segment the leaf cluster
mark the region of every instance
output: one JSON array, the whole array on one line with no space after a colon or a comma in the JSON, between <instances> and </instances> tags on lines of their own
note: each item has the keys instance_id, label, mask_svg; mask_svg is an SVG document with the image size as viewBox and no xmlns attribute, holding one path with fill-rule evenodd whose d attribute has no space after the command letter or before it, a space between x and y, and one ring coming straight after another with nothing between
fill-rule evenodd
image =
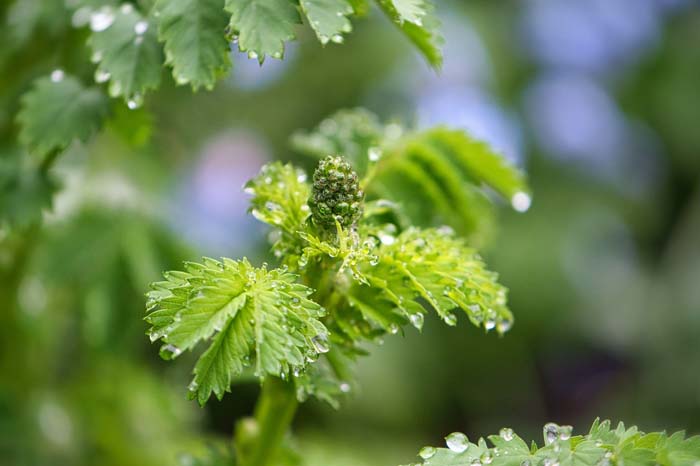
<instances>
[{"instance_id":1,"label":"leaf cluster","mask_svg":"<svg viewBox=\"0 0 700 466\"><path fill-rule=\"evenodd\" d=\"M308 176L300 168L276 161L263 167L258 175L247 183L244 190L251 195L251 214L271 226L271 247L281 264L281 269L255 268L246 261L204 259L202 264L187 263L184 270L165 273L166 280L152 285L148 305L151 340L163 340L162 357L171 358L205 340L211 343L196 364L190 395L204 404L212 392L220 398L236 377L249 367L257 377L280 377L293 380L300 400L312 395L336 405L338 396L350 390L350 363L358 356L366 353L365 345L401 331L406 325L421 329L427 313L434 312L448 325L456 325L460 312L474 325L503 334L511 328L513 317L506 304L507 293L495 273L488 270L475 249L449 226L425 227L411 226L410 197L396 199L400 190L393 191L396 202L376 197L368 203L357 223L343 224L338 217L332 230L312 219L318 214ZM462 133L443 129L394 138L391 145L379 143L387 153L387 166L372 156L375 146L355 152L357 158L365 156L365 171L358 184L370 192L378 181L400 170L400 161L413 155L402 149L410 140L430 138L443 134L469 143L458 147L460 156L471 162L473 176L505 191L525 188L520 174ZM324 179L323 186L356 178L356 174L343 172L342 180ZM338 165L337 156L320 163L317 175L331 162ZM475 184L463 183L462 189L477 189Z\"/></svg>"},{"instance_id":2,"label":"leaf cluster","mask_svg":"<svg viewBox=\"0 0 700 466\"><path fill-rule=\"evenodd\" d=\"M686 438L684 431L669 435L665 432L643 433L635 426L627 427L621 422L614 429L609 421L596 420L586 435L572 435L572 427L548 423L543 427L543 443L540 447L533 441L530 446L509 428L501 429L500 434L487 437L492 447L481 437L476 443L470 442L464 433L454 432L446 437L446 448L423 447L418 454L423 465L442 466L609 466L617 465L634 466L695 466L700 460L700 436Z\"/></svg>"}]
</instances>

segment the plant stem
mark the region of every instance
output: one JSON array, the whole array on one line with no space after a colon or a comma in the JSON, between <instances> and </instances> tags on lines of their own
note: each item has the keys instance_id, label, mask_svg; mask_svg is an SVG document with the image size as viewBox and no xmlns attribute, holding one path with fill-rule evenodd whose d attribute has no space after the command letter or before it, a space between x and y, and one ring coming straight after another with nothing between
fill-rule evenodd
<instances>
[{"instance_id":1,"label":"plant stem","mask_svg":"<svg viewBox=\"0 0 700 466\"><path fill-rule=\"evenodd\" d=\"M257 430L257 434L245 455L244 461L240 462L245 466L274 466L275 458L292 421L298 406L294 385L275 377L270 377L265 380L255 411L255 418Z\"/></svg>"}]
</instances>

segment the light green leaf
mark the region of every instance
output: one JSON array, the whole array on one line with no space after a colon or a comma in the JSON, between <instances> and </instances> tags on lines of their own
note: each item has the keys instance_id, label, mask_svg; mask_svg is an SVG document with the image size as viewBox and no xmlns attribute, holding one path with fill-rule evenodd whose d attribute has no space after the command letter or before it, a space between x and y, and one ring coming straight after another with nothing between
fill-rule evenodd
<instances>
[{"instance_id":1,"label":"light green leaf","mask_svg":"<svg viewBox=\"0 0 700 466\"><path fill-rule=\"evenodd\" d=\"M231 66L229 44L223 33L229 21L224 9L224 0L159 0L156 4L155 9L159 24L159 39L164 42L166 62L173 67L173 77L178 84L190 84L195 91L200 87L212 89L218 77L227 71Z\"/></svg>"},{"instance_id":2,"label":"light green leaf","mask_svg":"<svg viewBox=\"0 0 700 466\"><path fill-rule=\"evenodd\" d=\"M395 237L385 233L377 233L378 238L383 244L374 251L377 259L374 263L364 264L360 267L360 275L371 287L357 283L348 291L348 298L368 319L394 334L397 328L396 317L397 313L420 329L424 319L424 308L417 303L416 299L435 310L448 325L455 325L458 319L452 311L462 309L474 325L483 326L487 331L495 329L499 334L508 331L513 324L513 316L506 306L506 289L497 282L497 274L487 270L476 252L446 229L422 229L410 228Z\"/></svg>"},{"instance_id":3,"label":"light green leaf","mask_svg":"<svg viewBox=\"0 0 700 466\"><path fill-rule=\"evenodd\" d=\"M645 466L691 466L700 461L700 437L685 438L684 433L680 432L668 436L663 432L647 434L638 431L636 426L626 430L622 423L616 430L611 430L609 421L600 422L596 420L588 435L571 437L571 426L545 425L545 445L539 448L533 441L533 449L529 450L524 441L509 429L502 429L498 436L488 436L494 448L489 448L481 438L477 444L471 443L455 442L454 438L467 439L461 434L450 434L446 439L447 448L425 447L418 452L424 466L472 466L476 464L489 464L493 466L557 465L564 466L620 466L624 465Z\"/></svg>"},{"instance_id":4,"label":"light green leaf","mask_svg":"<svg viewBox=\"0 0 700 466\"><path fill-rule=\"evenodd\" d=\"M310 210L307 204L311 189L304 171L291 165L276 162L263 166L259 174L244 185L245 192L252 195L250 211L255 218L274 227L279 234L273 245L273 249L278 257L291 254L299 254L302 243L298 233L305 230L306 219L310 214Z\"/></svg>"},{"instance_id":5,"label":"light green leaf","mask_svg":"<svg viewBox=\"0 0 700 466\"><path fill-rule=\"evenodd\" d=\"M65 75L62 70L55 70L50 76L38 79L32 89L22 97L22 103L18 118L21 128L19 137L21 142L33 153L42 158L56 150L63 150L74 140L86 141L100 126L108 110L107 99L97 88L86 88L74 77Z\"/></svg>"},{"instance_id":6,"label":"light green leaf","mask_svg":"<svg viewBox=\"0 0 700 466\"><path fill-rule=\"evenodd\" d=\"M461 234L469 236L474 243L481 244L490 234L493 222L492 201L485 187L504 196L515 209L523 211L529 207L530 196L524 175L486 144L473 138L463 131L440 127L420 132L407 132L397 124L382 125L374 115L362 109L340 111L324 120L313 131L296 133L292 139L292 146L301 152L320 158L328 154L342 154L351 160L359 173L365 176L362 185L369 201L381 199L391 201L399 206L399 213L416 225L424 227L448 224Z\"/></svg>"},{"instance_id":7,"label":"light green leaf","mask_svg":"<svg viewBox=\"0 0 700 466\"><path fill-rule=\"evenodd\" d=\"M440 68L442 64L442 56L441 47L444 41L439 31L440 27L440 22L434 14L434 7L430 0L377 0L378 4L388 17L394 22L422 53L433 68Z\"/></svg>"},{"instance_id":8,"label":"light green leaf","mask_svg":"<svg viewBox=\"0 0 700 466\"><path fill-rule=\"evenodd\" d=\"M301 22L299 14L293 2L289 0L226 0L226 11L231 13L230 29L238 36L238 43L240 51L247 52L250 58L257 58L261 64L266 56L281 59L284 54L284 43L294 38L295 25Z\"/></svg>"},{"instance_id":9,"label":"light green leaf","mask_svg":"<svg viewBox=\"0 0 700 466\"><path fill-rule=\"evenodd\" d=\"M104 7L100 12L104 21L93 27L89 43L93 52L93 60L98 64L95 76L96 82L109 81L109 94L113 97L123 96L130 108L136 108L142 104L144 94L149 90L157 88L160 84L163 59L161 48L157 38L156 27L133 8L132 4L125 4L118 9Z\"/></svg>"},{"instance_id":10,"label":"light green leaf","mask_svg":"<svg viewBox=\"0 0 700 466\"><path fill-rule=\"evenodd\" d=\"M319 319L325 313L320 306L307 298L312 290L295 282L296 276L282 269L253 268L245 259L241 261L205 259L202 264L188 263L185 270L165 273L166 281L154 283L148 295L148 314L146 319L151 325L149 333L153 341L161 339L164 343L160 354L167 359L176 357L203 340L212 340L211 344L199 359L194 369L194 379L190 387L190 397L204 405L213 391L219 399L230 389L231 379L254 361L256 375L260 377L267 375L277 376L289 374L292 369L303 369L309 359L316 359L319 353L327 351L324 341L327 337L327 330Z\"/></svg>"},{"instance_id":11,"label":"light green leaf","mask_svg":"<svg viewBox=\"0 0 700 466\"><path fill-rule=\"evenodd\" d=\"M302 10L308 19L309 23L323 45L331 41L340 43L344 40L342 34L352 32L352 25L347 16L353 14L353 8L347 0L300 0L300 5Z\"/></svg>"}]
</instances>

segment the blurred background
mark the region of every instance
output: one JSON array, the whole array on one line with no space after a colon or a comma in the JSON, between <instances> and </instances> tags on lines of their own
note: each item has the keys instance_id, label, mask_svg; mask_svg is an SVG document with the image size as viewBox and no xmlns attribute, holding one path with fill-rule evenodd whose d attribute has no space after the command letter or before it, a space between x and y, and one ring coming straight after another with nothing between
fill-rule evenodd
<instances>
[{"instance_id":1,"label":"blurred background","mask_svg":"<svg viewBox=\"0 0 700 466\"><path fill-rule=\"evenodd\" d=\"M163 90L149 97L143 108L129 112L120 102L115 122L87 145L74 145L56 164L59 194L41 226L29 226L20 233L0 229L0 465L173 465L182 453L202 451L229 441L235 420L251 413L259 387L254 383L237 385L221 402L212 399L203 410L185 398L192 355L171 363L162 361L144 333L144 292L161 271L202 256L246 256L257 262L268 257L264 227L249 216L242 184L270 159L292 160L310 169L314 162L290 150L289 137L296 129L310 129L336 109L359 106L419 128L442 124L464 129L489 142L528 173L533 193L532 208L524 215L502 209L498 233L483 253L508 288L516 323L506 338L483 334L465 322L453 329L428 318L422 334L412 329L387 339L356 367L360 389L337 411L316 401L304 404L295 423L296 443L309 466L389 466L413 461L422 444L441 444L443 436L456 429L476 438L508 425L528 439L541 440L541 426L548 421L571 424L583 432L597 416L638 424L641 429L700 430L700 3L694 0L440 0L438 8L446 39L444 67L439 74L430 70L395 28L377 14L358 22L345 44L322 47L308 34L289 46L285 61L267 60L263 66L234 51L232 72L211 92L193 93L166 80ZM61 26L62 0L56 2L55 12L38 19L32 31L17 31L3 1L3 42L8 45L0 56L0 161L16 157L12 142L18 95L64 60L66 50L83 47L85 36ZM29 10L45 0L21 0ZM21 47L31 52L20 57L11 49Z\"/></svg>"}]
</instances>

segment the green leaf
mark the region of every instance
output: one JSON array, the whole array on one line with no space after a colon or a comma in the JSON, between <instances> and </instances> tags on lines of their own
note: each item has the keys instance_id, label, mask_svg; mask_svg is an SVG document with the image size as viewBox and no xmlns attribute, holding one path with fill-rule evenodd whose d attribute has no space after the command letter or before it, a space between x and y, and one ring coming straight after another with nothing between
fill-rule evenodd
<instances>
[{"instance_id":1,"label":"green leaf","mask_svg":"<svg viewBox=\"0 0 700 466\"><path fill-rule=\"evenodd\" d=\"M494 448L489 448L481 438L477 444L455 442L454 439L465 439L464 434L454 433L446 437L447 448L424 447L419 453L423 465L440 466L472 466L476 464L489 464L493 466L555 465L568 466L612 466L616 465L653 466L692 466L700 460L700 437L693 437L686 439L684 433L678 432L669 437L664 432L644 434L635 427L627 429L621 423L616 430L611 430L609 421L600 422L596 420L588 435L571 437L571 426L545 425L545 445L539 448L533 443L533 449L529 450L525 442L509 429L502 429L499 435L488 437Z\"/></svg>"},{"instance_id":2,"label":"green leaf","mask_svg":"<svg viewBox=\"0 0 700 466\"><path fill-rule=\"evenodd\" d=\"M40 221L44 210L48 209L51 205L52 197L59 185L48 172L39 170L31 163L32 159L23 152L18 150L0 154L0 228L6 225L12 228L22 229Z\"/></svg>"},{"instance_id":3,"label":"green leaf","mask_svg":"<svg viewBox=\"0 0 700 466\"><path fill-rule=\"evenodd\" d=\"M508 331L512 325L513 316L506 306L506 289L497 282L497 274L489 271L474 250L468 247L448 229L422 229L410 228L395 237L385 232L376 233L382 245L375 250L376 260L364 263L359 267L362 280L368 282L370 287L359 283L351 287L348 293L349 302L358 307L368 320L393 333L397 331L396 315L401 315L419 329L422 327L424 310L420 303L435 310L448 325L456 325L457 319L453 310L462 309L474 325L482 326L488 331L494 329L500 333Z\"/></svg>"},{"instance_id":4,"label":"green leaf","mask_svg":"<svg viewBox=\"0 0 700 466\"><path fill-rule=\"evenodd\" d=\"M113 97L123 96L131 109L142 105L143 96L148 90L157 88L160 84L163 58L155 27L129 4L124 4L118 9L105 7L99 11L104 21L93 29L89 42L93 52L93 60L98 64L95 77L98 82L109 81L109 94Z\"/></svg>"},{"instance_id":5,"label":"green leaf","mask_svg":"<svg viewBox=\"0 0 700 466\"><path fill-rule=\"evenodd\" d=\"M440 22L434 14L434 7L430 0L376 0L384 12L402 31L422 53L429 63L435 68L440 68L442 64L442 56L441 47L444 41L439 31L440 27Z\"/></svg>"},{"instance_id":6,"label":"green leaf","mask_svg":"<svg viewBox=\"0 0 700 466\"><path fill-rule=\"evenodd\" d=\"M320 159L332 154L341 154L351 161L358 173L363 174L367 171L369 159L369 150L380 146L385 138L385 129L375 114L361 108L340 110L324 120L311 132L299 131L295 132L291 139L291 146L299 152Z\"/></svg>"},{"instance_id":7,"label":"green leaf","mask_svg":"<svg viewBox=\"0 0 700 466\"><path fill-rule=\"evenodd\" d=\"M148 315L145 319L152 325L149 331L152 341L160 339L165 343L160 352L165 359L177 357L183 351L191 349L202 340L211 340L211 344L199 359L194 369L194 378L188 395L203 405L213 392L220 398L228 391L233 377L239 374L254 361L256 376L280 376L305 367L308 359L316 359L319 353L327 351L324 341L327 337L327 330L319 319L325 313L320 306L307 298L312 290L295 282L297 277L283 269L254 268L245 259L241 261L204 259L203 264L187 263L184 271L165 273L166 281L154 283L148 295Z\"/></svg>"},{"instance_id":8,"label":"green leaf","mask_svg":"<svg viewBox=\"0 0 700 466\"><path fill-rule=\"evenodd\" d=\"M318 38L324 45L330 41L338 43L342 43L343 39L342 33L348 33L352 31L352 24L348 18L354 11L350 3L346 0L300 0L300 5L312 28L315 32Z\"/></svg>"},{"instance_id":9,"label":"green leaf","mask_svg":"<svg viewBox=\"0 0 700 466\"><path fill-rule=\"evenodd\" d=\"M85 142L100 126L108 110L107 100L97 88L86 88L74 77L65 75L62 70L55 70L50 76L38 79L31 90L23 96L18 118L21 128L19 137L21 142L33 153L42 158L54 151L65 149L75 138Z\"/></svg>"},{"instance_id":10,"label":"green leaf","mask_svg":"<svg viewBox=\"0 0 700 466\"><path fill-rule=\"evenodd\" d=\"M374 115L364 110L341 110L323 121L312 132L295 134L292 139L292 146L301 152L320 158L328 154L342 154L351 159L358 172L365 175L362 185L369 201L381 199L391 201L399 206L399 214L410 219L413 224L424 227L447 224L479 245L490 235L493 222L492 201L488 190L495 191L507 199L514 208L521 211L526 210L530 202L529 189L522 173L484 143L473 138L463 131L440 127L420 132L406 132L397 124L382 125Z\"/></svg>"},{"instance_id":11,"label":"green leaf","mask_svg":"<svg viewBox=\"0 0 700 466\"><path fill-rule=\"evenodd\" d=\"M224 9L224 0L159 0L156 4L155 9L159 24L159 39L163 41L167 64L172 65L174 79L179 84L190 84L195 91L201 87L211 90L219 77L231 67L229 44L224 35L224 31L228 23L228 19Z\"/></svg>"},{"instance_id":12,"label":"green leaf","mask_svg":"<svg viewBox=\"0 0 700 466\"><path fill-rule=\"evenodd\" d=\"M299 254L302 243L297 233L305 230L306 220L310 214L310 210L307 204L311 190L306 173L290 164L283 164L279 161L263 166L259 174L244 185L245 192L252 195L250 211L255 218L274 227L279 234L273 245L273 249L278 257L291 254Z\"/></svg>"},{"instance_id":13,"label":"green leaf","mask_svg":"<svg viewBox=\"0 0 700 466\"><path fill-rule=\"evenodd\" d=\"M238 36L238 45L240 50L248 53L249 58L257 58L261 64L266 56L281 59L284 54L284 43L294 38L295 25L301 22L298 12L293 2L289 0L226 0L226 11L231 13L230 29Z\"/></svg>"}]
</instances>

